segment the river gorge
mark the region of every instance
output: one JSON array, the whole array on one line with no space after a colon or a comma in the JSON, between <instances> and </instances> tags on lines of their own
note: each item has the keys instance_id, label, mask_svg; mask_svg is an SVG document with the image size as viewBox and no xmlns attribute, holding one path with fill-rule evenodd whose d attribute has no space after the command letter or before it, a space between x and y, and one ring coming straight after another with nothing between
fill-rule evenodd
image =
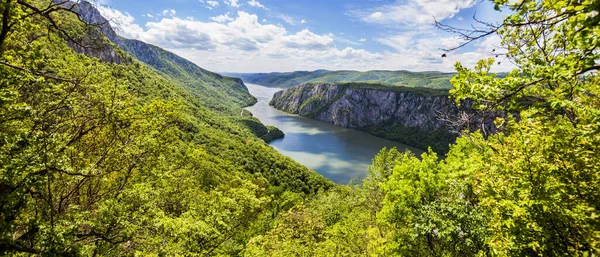
<instances>
[{"instance_id":1,"label":"river gorge","mask_svg":"<svg viewBox=\"0 0 600 257\"><path fill-rule=\"evenodd\" d=\"M254 84L246 84L250 93L256 97L258 101L255 105L245 108L266 125L276 126L286 134L284 138L271 142L270 145L280 152L337 183L344 184L355 178L361 179L367 175L367 170L374 156L383 148L390 148L395 147L402 151L406 149L420 155L421 150L392 141L373 136L365 132L349 129L299 116L286 113L269 106L269 102L275 93L281 89L262 86Z\"/></svg>"}]
</instances>

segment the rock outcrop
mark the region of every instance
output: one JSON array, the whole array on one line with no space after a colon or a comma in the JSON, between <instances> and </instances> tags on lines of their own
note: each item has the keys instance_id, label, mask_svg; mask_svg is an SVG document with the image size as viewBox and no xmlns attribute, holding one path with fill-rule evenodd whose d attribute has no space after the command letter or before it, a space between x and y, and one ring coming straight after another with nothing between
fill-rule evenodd
<instances>
[{"instance_id":1,"label":"rock outcrop","mask_svg":"<svg viewBox=\"0 0 600 257\"><path fill-rule=\"evenodd\" d=\"M53 0L54 4L58 4L67 9L69 9L78 14L80 19L93 26L87 32L87 34L74 40L66 37L67 45L77 52L91 57L95 57L107 62L121 64L129 61L128 59L123 57L111 43L118 37L108 22L91 3L85 1L81 2L71 2L67 1ZM103 35L105 35L109 40L104 39Z\"/></svg>"},{"instance_id":2,"label":"rock outcrop","mask_svg":"<svg viewBox=\"0 0 600 257\"><path fill-rule=\"evenodd\" d=\"M362 84L345 83L339 84L323 83L319 84L305 84L275 93L270 105L285 112L296 114L344 127L364 130L368 132L379 131L374 134L422 148L439 143L426 141L439 140L446 141L446 147L441 146L440 152L446 150L447 144L453 142L456 136L451 133L454 124L449 124L447 117L458 117L462 113L471 111L468 103L459 108L450 97L447 90L378 86ZM483 123L483 130L494 131L493 118L488 116L484 119L477 117L472 124L466 125L477 130ZM394 133L420 133L423 142L413 142L410 138L418 135L394 135ZM434 133L438 136L423 135L423 134Z\"/></svg>"},{"instance_id":3,"label":"rock outcrop","mask_svg":"<svg viewBox=\"0 0 600 257\"><path fill-rule=\"evenodd\" d=\"M458 109L452 100L446 95L425 95L412 92L400 92L375 89L352 88L342 84L306 84L286 90L277 92L270 103L273 107L290 113L297 114L340 126L352 128L361 128L390 122L407 127L417 127L425 131L434 131L443 127L446 123L438 118L439 112L458 114Z\"/></svg>"}]
</instances>

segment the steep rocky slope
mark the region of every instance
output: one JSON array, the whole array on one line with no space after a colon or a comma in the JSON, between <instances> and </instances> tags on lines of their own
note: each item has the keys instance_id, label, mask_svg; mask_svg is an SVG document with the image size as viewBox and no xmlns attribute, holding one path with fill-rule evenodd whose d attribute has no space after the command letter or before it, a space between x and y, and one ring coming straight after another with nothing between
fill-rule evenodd
<instances>
[{"instance_id":1,"label":"steep rocky slope","mask_svg":"<svg viewBox=\"0 0 600 257\"><path fill-rule=\"evenodd\" d=\"M429 146L439 152L447 152L447 145L455 140L455 136L450 132L449 124L440 117L457 117L460 112L470 111L467 107L458 108L453 100L448 97L448 90L380 86L369 84L346 83L340 84L318 83L316 84L305 84L285 90L276 93L269 104L283 111L307 117L345 127L361 129L376 135L425 149ZM489 131L493 130L493 125L489 118L483 125Z\"/></svg>"}]
</instances>

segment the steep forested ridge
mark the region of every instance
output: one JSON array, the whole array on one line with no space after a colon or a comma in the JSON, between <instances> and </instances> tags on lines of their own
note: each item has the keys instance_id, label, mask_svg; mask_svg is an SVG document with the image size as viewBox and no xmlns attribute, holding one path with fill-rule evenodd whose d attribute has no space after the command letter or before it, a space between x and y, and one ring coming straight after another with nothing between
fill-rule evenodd
<instances>
[{"instance_id":1,"label":"steep forested ridge","mask_svg":"<svg viewBox=\"0 0 600 257\"><path fill-rule=\"evenodd\" d=\"M247 129L257 136L265 135L270 130L259 121L250 115L239 115L243 113L241 108L256 103L256 99L250 94L241 79L223 76L206 70L183 58L161 48L138 40L125 38L117 35L108 20L104 18L91 2L83 1L76 5L64 4L68 6L73 6L73 10L78 13L83 21L98 28L109 40L130 55L154 69L164 77L185 88L202 105L215 111ZM69 44L77 51L98 57L106 61L117 62L123 62L119 58L115 58L112 48L102 49L102 51L95 51L79 47L75 44ZM273 139L265 138L266 143ZM62 1L55 0L54 3L62 3Z\"/></svg>"},{"instance_id":2,"label":"steep forested ridge","mask_svg":"<svg viewBox=\"0 0 600 257\"><path fill-rule=\"evenodd\" d=\"M315 83L350 82L370 82L393 86L420 87L424 87L442 89L451 89L450 79L456 74L451 73L433 72L388 71L367 71L363 72L357 71L337 71L317 70L315 71L307 71L264 73L231 73L230 75L242 78L245 82L255 84L271 87L287 88L310 82Z\"/></svg>"},{"instance_id":3,"label":"steep forested ridge","mask_svg":"<svg viewBox=\"0 0 600 257\"><path fill-rule=\"evenodd\" d=\"M185 59L165 50L161 48L138 40L123 38L115 33L108 20L101 16L98 10L89 2L83 1L75 6L74 11L80 14L82 20L89 24L96 25L108 39L133 57L155 69L166 77L171 78L204 101L204 105L220 111L224 111L237 114L240 112L239 107L254 104L257 100L248 93L247 89L240 79L223 76L206 70ZM56 4L63 1L55 0Z\"/></svg>"},{"instance_id":4,"label":"steep forested ridge","mask_svg":"<svg viewBox=\"0 0 600 257\"><path fill-rule=\"evenodd\" d=\"M54 256L186 255L237 255L250 237L270 229L277 214L289 208L303 197L331 187L331 182L280 154L249 132L219 112L213 110L188 87L132 58L122 50L114 48L114 63L76 53L71 46L75 44L82 48L106 49L106 45L85 45L98 28L84 25L72 12L50 2L41 0L22 2L10 1L2 3L3 21L8 21L11 28L1 46L0 85L0 255L16 256L35 254Z\"/></svg>"}]
</instances>

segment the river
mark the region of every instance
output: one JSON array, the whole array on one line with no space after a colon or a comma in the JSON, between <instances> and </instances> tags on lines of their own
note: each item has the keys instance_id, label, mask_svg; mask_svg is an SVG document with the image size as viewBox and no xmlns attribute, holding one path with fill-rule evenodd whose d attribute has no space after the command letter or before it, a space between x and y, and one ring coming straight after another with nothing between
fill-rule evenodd
<instances>
[{"instance_id":1,"label":"river","mask_svg":"<svg viewBox=\"0 0 600 257\"><path fill-rule=\"evenodd\" d=\"M274 93L282 89L271 88L253 84L246 84L250 93L256 97L258 101L256 105L246 108L264 124L279 127L285 134L285 138L276 140L270 143L276 150L337 183L345 184L354 178L364 178L367 174L367 169L375 155L384 147L390 148L395 147L400 150L410 149L414 153L421 154L421 150L392 141L376 137L361 131L349 129L283 112L268 105Z\"/></svg>"}]
</instances>

